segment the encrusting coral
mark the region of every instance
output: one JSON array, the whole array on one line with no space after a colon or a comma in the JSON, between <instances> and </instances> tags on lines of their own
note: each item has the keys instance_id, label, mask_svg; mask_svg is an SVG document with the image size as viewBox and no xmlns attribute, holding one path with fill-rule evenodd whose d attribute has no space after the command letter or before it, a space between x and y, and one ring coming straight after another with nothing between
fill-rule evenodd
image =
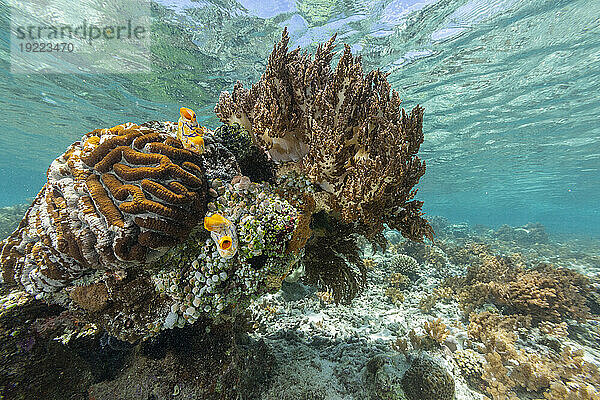
<instances>
[{"instance_id":1,"label":"encrusting coral","mask_svg":"<svg viewBox=\"0 0 600 400\"><path fill-rule=\"evenodd\" d=\"M237 257L232 257L222 254L213 239L207 238L203 241L191 241L189 247L175 247L156 264L157 271L151 275L158 292L169 298L170 310L161 323L151 327L156 331L163 326L168 328L193 323L202 316L207 314L214 320L241 313L252 296L279 289L282 280L298 260L298 255L286 252L286 246L294 230L297 212L291 205L274 193L269 183L254 183L237 175L230 183L225 184L218 180L212 181L211 185L220 194L209 203L205 225L216 224L225 220L228 227L237 231Z\"/></svg>"},{"instance_id":2,"label":"encrusting coral","mask_svg":"<svg viewBox=\"0 0 600 400\"><path fill-rule=\"evenodd\" d=\"M366 285L366 269L357 240L361 235L384 249L385 241L382 232L384 222L412 240L432 239L433 231L421 214L422 202L415 200L415 187L426 168L416 154L423 140L422 123L423 109L417 106L408 116L400 107L399 97L380 70L363 74L359 58L353 57L347 45L336 70L330 69L334 38L319 47L314 59L298 50L287 52L288 35L285 29L281 41L275 46L262 79L248 91L236 84L232 96L224 91L214 111L224 123L215 132L199 125L194 111L182 106L178 122L128 123L87 133L51 164L45 184L15 232L2 243L1 257L3 282L18 285L37 298L69 309L78 319L99 325L111 335L130 342L156 335L159 331L208 319L214 322L234 319L245 311L251 299L265 292L277 290L291 270L306 270L305 281L316 285L336 302L350 302Z\"/></svg>"}]
</instances>

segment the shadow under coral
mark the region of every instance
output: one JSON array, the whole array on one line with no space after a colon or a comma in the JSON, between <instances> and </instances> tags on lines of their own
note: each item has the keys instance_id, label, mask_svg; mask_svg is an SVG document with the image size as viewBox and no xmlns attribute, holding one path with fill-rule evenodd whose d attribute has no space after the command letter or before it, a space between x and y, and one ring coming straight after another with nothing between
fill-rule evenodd
<instances>
[{"instance_id":1,"label":"shadow under coral","mask_svg":"<svg viewBox=\"0 0 600 400\"><path fill-rule=\"evenodd\" d=\"M3 361L0 365L0 393L4 398L17 399L45 398L76 399L169 399L176 395L186 398L219 399L257 398L268 384L275 360L263 342L251 340L246 333L246 325L241 317L235 322L215 325L202 321L182 329L167 330L153 339L133 345L120 341L101 332L71 338L66 345L57 340L66 332L75 331L76 317L58 306L50 306L27 297L19 297L22 301L18 306L4 307L0 312L0 346ZM5 299L11 294L3 287L1 295Z\"/></svg>"},{"instance_id":2,"label":"shadow under coral","mask_svg":"<svg viewBox=\"0 0 600 400\"><path fill-rule=\"evenodd\" d=\"M117 392L122 399L169 399L176 395L182 398L218 399L257 398L263 388L267 386L274 363L274 359L262 341L252 341L244 332L244 323L241 319L233 323L226 323L219 325L211 325L206 321L201 321L189 327L165 331L156 338L142 343L133 349L130 360L116 379L99 383L91 387L90 396L96 399L113 399Z\"/></svg>"}]
</instances>

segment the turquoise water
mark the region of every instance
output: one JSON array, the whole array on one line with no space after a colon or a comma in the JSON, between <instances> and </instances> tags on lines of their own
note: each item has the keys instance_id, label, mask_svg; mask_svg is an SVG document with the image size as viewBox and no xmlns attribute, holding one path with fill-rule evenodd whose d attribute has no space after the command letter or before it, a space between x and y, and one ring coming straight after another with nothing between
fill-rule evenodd
<instances>
[{"instance_id":1,"label":"turquoise water","mask_svg":"<svg viewBox=\"0 0 600 400\"><path fill-rule=\"evenodd\" d=\"M364 69L380 68L390 73L389 80L405 100L406 109L418 104L425 106L425 141L420 152L429 169L419 184L419 198L425 201L424 210L430 215L442 215L452 220L496 226L502 224L520 225L532 221L543 223L550 231L600 236L600 214L598 203L600 176L600 1L440 1L430 0L366 1L320 0L265 2L257 1L165 1L153 5L152 73L115 75L11 74L8 47L9 6L0 3L0 113L0 207L23 202L35 196L45 181L45 169L67 146L90 130L127 121L177 120L179 106L194 108L207 126L218 124L211 112L221 90L230 89L237 79L249 84L259 78L272 47L286 25L290 31L291 45L311 49L337 32L339 42L350 43L355 53L362 55Z\"/></svg>"}]
</instances>

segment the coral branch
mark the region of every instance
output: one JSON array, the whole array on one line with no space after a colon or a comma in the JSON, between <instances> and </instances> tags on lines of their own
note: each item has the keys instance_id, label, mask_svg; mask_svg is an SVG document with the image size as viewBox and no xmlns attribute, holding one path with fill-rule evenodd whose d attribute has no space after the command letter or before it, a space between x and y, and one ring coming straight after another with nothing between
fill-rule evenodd
<instances>
[{"instance_id":1,"label":"coral branch","mask_svg":"<svg viewBox=\"0 0 600 400\"><path fill-rule=\"evenodd\" d=\"M423 109L417 105L409 115L400 107L401 100L398 93L390 87L386 74L378 70L364 75L359 57L354 57L347 44L334 71L331 67L335 36L318 48L314 57L297 49L288 52L289 35L285 29L281 41L275 45L266 69L259 82L247 90L238 82L231 93L223 92L215 109L216 116L228 124L238 123L250 132L254 140L277 164L292 163L315 184L331 194L327 203L329 208L338 212L343 222L358 222L366 226L370 237L382 231L384 223L388 223L410 239L422 241L424 237L433 239L433 231L422 215L422 202L412 200L417 192L413 188L425 172L425 164L416 155L423 140L422 123Z\"/></svg>"}]
</instances>

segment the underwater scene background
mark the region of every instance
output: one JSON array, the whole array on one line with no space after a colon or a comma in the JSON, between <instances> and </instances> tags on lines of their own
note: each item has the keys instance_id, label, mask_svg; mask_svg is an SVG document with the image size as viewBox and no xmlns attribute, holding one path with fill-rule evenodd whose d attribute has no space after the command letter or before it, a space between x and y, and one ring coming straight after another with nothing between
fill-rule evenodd
<instances>
[{"instance_id":1,"label":"underwater scene background","mask_svg":"<svg viewBox=\"0 0 600 400\"><path fill-rule=\"evenodd\" d=\"M15 66L26 67L29 59L11 53L11 21L25 17L43 24L70 7L66 0L0 3L0 241L0 399L47 399L475 400L600 400L600 123L600 2L547 0L283 0L151 0L150 71L134 73L15 73ZM343 120L341 108L323 106L343 92L334 72L340 58L340 76L353 77L373 110L386 110L379 126L361 125L378 142L362 149L361 140L340 134L347 126L324 129L327 114ZM268 105L286 84L310 88L298 115ZM299 47L326 61L327 42L337 34L331 69L290 52ZM339 181L323 160L338 149L349 171ZM396 103L383 95L387 82L399 93L408 117L394 119ZM377 152L390 155L380 162L395 179L387 182L368 159ZM311 66L314 83L279 79ZM230 111L237 108L247 118L252 101L266 111L245 121ZM343 42L361 59L364 76L344 54ZM272 159L304 153L303 163L274 163ZM361 104L349 104L360 124L368 118ZM309 137L324 146L316 150L293 140ZM235 81L258 88L253 92L235 91ZM100 13L119 7L119 0L106 0ZM297 137L276 134L297 127ZM94 7L96 0L84 0L80 5ZM377 69L388 75L365 75ZM314 130L303 133L309 119ZM411 187L419 189L412 203ZM416 156L426 163L425 174Z\"/></svg>"},{"instance_id":2,"label":"underwater scene background","mask_svg":"<svg viewBox=\"0 0 600 400\"><path fill-rule=\"evenodd\" d=\"M127 121L173 120L182 104L196 109L203 124L216 125L212 109L221 90L230 89L237 79L247 84L259 80L268 56L284 25L290 30L290 49L299 46L314 52L315 45L338 33L338 41L351 44L353 52L362 56L365 71L378 68L390 73L389 81L400 94L407 110L420 103L425 109L424 128L425 140L420 153L429 170L419 183L419 194L429 215L443 215L452 220L496 226L540 222L554 232L571 232L597 236L600 232L600 217L597 205L600 126L598 122L600 71L599 2L582 1L414 1L252 1L152 2L152 73L104 76L92 75L11 75L8 60L8 4L1 4L2 31L0 101L3 110L1 144L4 151L0 161L1 183L0 206L14 205L34 196L43 182L46 167L83 132Z\"/></svg>"}]
</instances>

